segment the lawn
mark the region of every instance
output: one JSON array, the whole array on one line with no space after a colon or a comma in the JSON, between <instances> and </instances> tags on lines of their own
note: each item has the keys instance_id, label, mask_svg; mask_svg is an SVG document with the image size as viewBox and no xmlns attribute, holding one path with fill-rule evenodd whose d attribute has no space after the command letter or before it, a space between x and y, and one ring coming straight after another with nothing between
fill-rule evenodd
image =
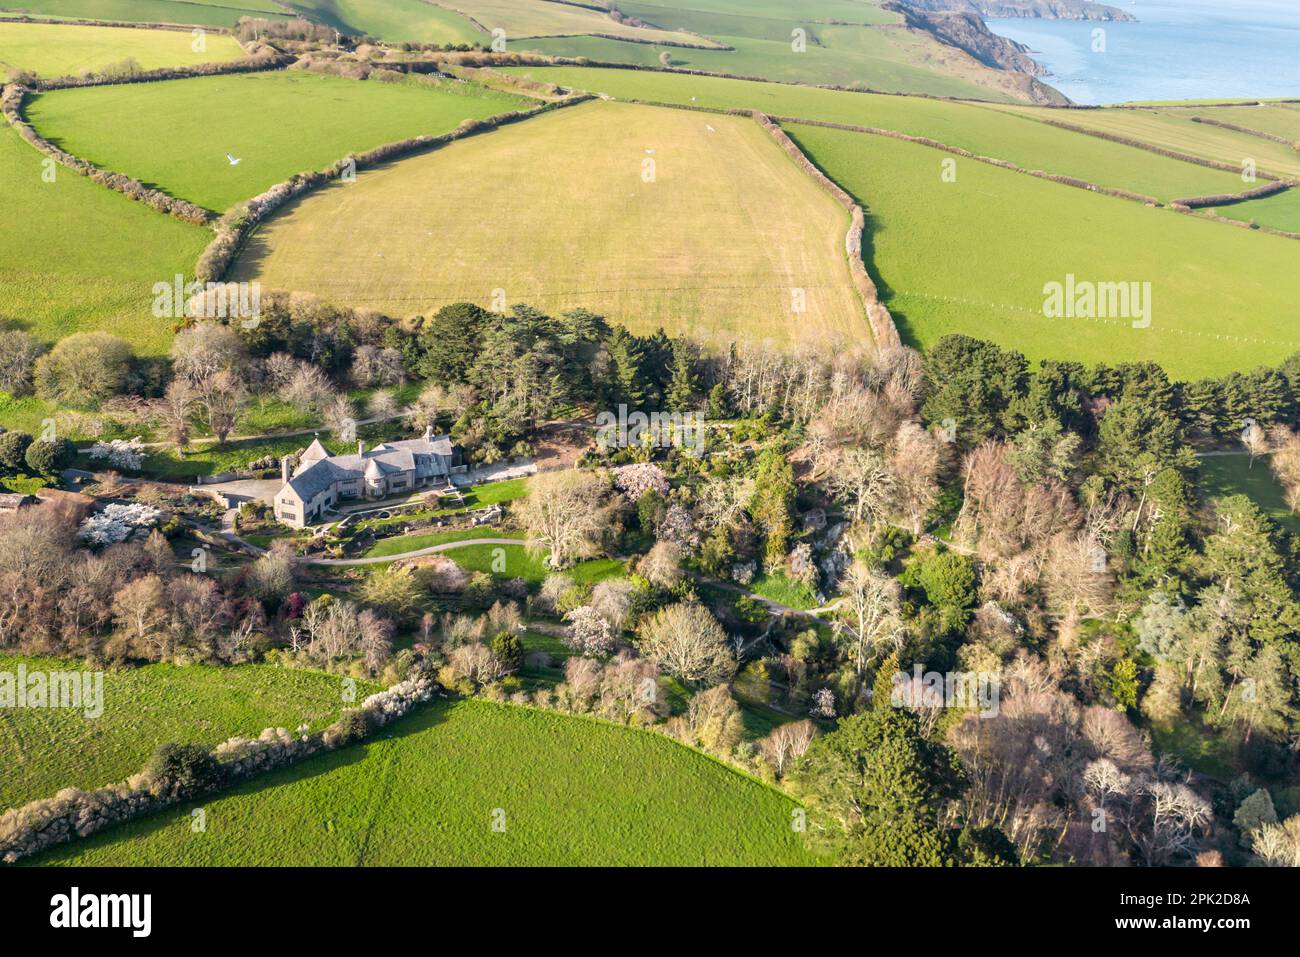
<instances>
[{"instance_id":1,"label":"lawn","mask_svg":"<svg viewBox=\"0 0 1300 957\"><path fill-rule=\"evenodd\" d=\"M443 508L414 510L392 515L387 518L367 518L358 523L356 528L377 527L457 514L490 505L504 503L520 498L527 494L527 477L487 483L462 491L464 505Z\"/></svg>"},{"instance_id":2,"label":"lawn","mask_svg":"<svg viewBox=\"0 0 1300 957\"><path fill-rule=\"evenodd\" d=\"M488 44L491 38L470 21L452 11L421 0L288 0L288 4L308 15L311 19L333 27L346 35L364 35L383 40L446 44Z\"/></svg>"},{"instance_id":3,"label":"lawn","mask_svg":"<svg viewBox=\"0 0 1300 957\"><path fill-rule=\"evenodd\" d=\"M793 125L788 130L822 168L861 202L868 213L864 255L906 342L925 348L947 333L964 333L1020 350L1033 360L1047 358L1091 362L1155 360L1177 379L1192 379L1276 363L1300 347L1292 319L1300 288L1296 242L1098 195L979 163L958 161L956 182L942 181L942 152L880 136ZM1135 318L1046 318L1046 286L1074 276L1082 282L1151 282L1150 324L1134 328ZM990 241L993 224L1004 241Z\"/></svg>"},{"instance_id":4,"label":"lawn","mask_svg":"<svg viewBox=\"0 0 1300 957\"><path fill-rule=\"evenodd\" d=\"M436 88L416 84L353 80L298 71L279 71L56 91L34 98L28 109L29 120L52 142L105 168L121 171L214 211L222 211L299 172L324 168L348 154L421 134L439 134L453 129L465 118L483 118L520 108L526 100L470 84L448 82ZM238 118L214 127L212 116ZM231 166L227 153L240 160Z\"/></svg>"},{"instance_id":5,"label":"lawn","mask_svg":"<svg viewBox=\"0 0 1300 957\"><path fill-rule=\"evenodd\" d=\"M1167 200L1187 196L1238 192L1244 188L1236 175L1160 156L1148 151L1057 128L983 106L916 97L906 98L750 81L657 72L575 67L533 68L509 68L511 72L570 87L606 93L614 96L731 109L756 109L773 115L887 129L932 139L982 155L1010 161L1024 168L1070 176Z\"/></svg>"},{"instance_id":6,"label":"lawn","mask_svg":"<svg viewBox=\"0 0 1300 957\"><path fill-rule=\"evenodd\" d=\"M143 68L179 67L240 59L246 54L232 36L213 33L202 38L203 50L193 50L196 40L189 32L58 24L8 23L0 20L0 78L23 69L44 76L72 75L133 59Z\"/></svg>"},{"instance_id":7,"label":"lawn","mask_svg":"<svg viewBox=\"0 0 1300 957\"><path fill-rule=\"evenodd\" d=\"M103 715L93 718L69 709L1 709L0 719L0 810L52 795L68 785L87 789L121 781L140 770L158 745L169 742L215 744L236 734L254 736L267 727L285 727L291 731L304 723L319 729L333 720L343 707L341 678L316 672L259 665L216 668L204 665L178 666L160 664L105 673L103 680ZM0 655L0 671L14 673L21 662L30 671L80 671L82 663L48 658L39 659ZM358 699L378 689L365 686L356 689Z\"/></svg>"},{"instance_id":8,"label":"lawn","mask_svg":"<svg viewBox=\"0 0 1300 957\"><path fill-rule=\"evenodd\" d=\"M45 182L45 157L20 139L9 126L0 126L0 181L3 191L0 203L0 315L13 318L34 335L49 342L81 330L108 329L146 355L166 354L172 337L170 322L152 316L153 284L172 281L176 274L188 275L211 235L205 229L179 222L98 185L62 167L52 166L55 182ZM0 402L0 416L8 408Z\"/></svg>"},{"instance_id":9,"label":"lawn","mask_svg":"<svg viewBox=\"0 0 1300 957\"><path fill-rule=\"evenodd\" d=\"M473 866L496 865L802 865L817 863L791 825L796 804L789 798L659 734L481 700L439 701L383 731L376 739L247 782L225 796L205 801L207 831L192 832L189 804L51 852L37 863L82 865Z\"/></svg>"},{"instance_id":10,"label":"lawn","mask_svg":"<svg viewBox=\"0 0 1300 957\"><path fill-rule=\"evenodd\" d=\"M815 594L807 584L791 580L782 571L769 574L763 574L748 587L748 591L791 608L809 610L818 607L819 603Z\"/></svg>"},{"instance_id":11,"label":"lawn","mask_svg":"<svg viewBox=\"0 0 1300 957\"><path fill-rule=\"evenodd\" d=\"M448 543L488 537L495 538L524 538L522 533L508 532L488 527L421 533L404 536L396 536L380 540L364 553L364 557L384 557ZM448 557L455 558L460 549L448 553Z\"/></svg>"},{"instance_id":12,"label":"lawn","mask_svg":"<svg viewBox=\"0 0 1300 957\"><path fill-rule=\"evenodd\" d=\"M1263 511L1281 526L1300 534L1300 518L1287 507L1284 498L1284 490L1271 471L1267 456L1257 456L1252 466L1248 453L1207 456L1198 459L1198 486L1207 499L1245 494Z\"/></svg>"},{"instance_id":13,"label":"lawn","mask_svg":"<svg viewBox=\"0 0 1300 957\"><path fill-rule=\"evenodd\" d=\"M506 578L522 578L530 584L538 585L555 570L549 567L544 553L534 552L523 545L501 545L479 544L450 549L443 554L468 570L492 574ZM588 585L625 574L625 564L618 559L603 558L583 561L562 571L579 584ZM511 537L494 534L491 529L484 529L477 537Z\"/></svg>"},{"instance_id":14,"label":"lawn","mask_svg":"<svg viewBox=\"0 0 1300 957\"><path fill-rule=\"evenodd\" d=\"M255 16L275 19L288 17L283 7L270 0L3 0L6 7L36 16L134 22L192 24L206 26L233 27L241 16Z\"/></svg>"},{"instance_id":15,"label":"lawn","mask_svg":"<svg viewBox=\"0 0 1300 957\"><path fill-rule=\"evenodd\" d=\"M355 184L331 186L287 206L254 235L230 278L316 293L329 300L405 316L461 300L490 304L494 290L503 290L510 303L523 302L556 312L582 306L646 334L660 328L720 344L740 339L811 344L861 340L869 335L842 249L848 215L780 150L767 133L749 119L622 104L589 103L563 109L360 175ZM803 290L807 310L797 314L797 290Z\"/></svg>"},{"instance_id":16,"label":"lawn","mask_svg":"<svg viewBox=\"0 0 1300 957\"><path fill-rule=\"evenodd\" d=\"M1215 207L1209 211L1224 217L1298 233L1300 233L1300 188L1292 188L1283 192L1261 199L1225 206Z\"/></svg>"}]
</instances>

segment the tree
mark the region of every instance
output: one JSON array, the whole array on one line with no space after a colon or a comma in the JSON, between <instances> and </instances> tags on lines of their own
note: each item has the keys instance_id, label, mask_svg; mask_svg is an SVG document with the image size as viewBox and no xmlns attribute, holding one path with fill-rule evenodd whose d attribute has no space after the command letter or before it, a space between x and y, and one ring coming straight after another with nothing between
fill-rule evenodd
<instances>
[{"instance_id":1,"label":"tree","mask_svg":"<svg viewBox=\"0 0 1300 957\"><path fill-rule=\"evenodd\" d=\"M158 575L147 575L131 582L118 592L113 603L113 614L118 627L126 636L136 654L154 661L163 660L172 644L166 631L167 617L164 584Z\"/></svg>"},{"instance_id":2,"label":"tree","mask_svg":"<svg viewBox=\"0 0 1300 957\"><path fill-rule=\"evenodd\" d=\"M909 525L913 535L919 537L924 529L926 517L937 500L939 493L938 479L943 460L943 454L940 443L934 435L913 422L905 422L895 435L889 469L893 485L895 506Z\"/></svg>"},{"instance_id":3,"label":"tree","mask_svg":"<svg viewBox=\"0 0 1300 957\"><path fill-rule=\"evenodd\" d=\"M926 594L926 598L940 613L943 630L950 631L964 626L976 601L976 576L975 565L967 556L945 551L929 557L921 565L919 575L920 583Z\"/></svg>"},{"instance_id":4,"label":"tree","mask_svg":"<svg viewBox=\"0 0 1300 957\"><path fill-rule=\"evenodd\" d=\"M639 646L643 654L680 679L694 685L717 683L735 672L736 662L721 626L709 611L696 602L683 602L663 608L643 622L639 630Z\"/></svg>"},{"instance_id":5,"label":"tree","mask_svg":"<svg viewBox=\"0 0 1300 957\"><path fill-rule=\"evenodd\" d=\"M167 434L178 450L182 451L189 445L190 439L191 419L197 403L197 397L188 381L178 378L170 382L162 398L157 401L154 406L156 416L166 430Z\"/></svg>"},{"instance_id":6,"label":"tree","mask_svg":"<svg viewBox=\"0 0 1300 957\"><path fill-rule=\"evenodd\" d=\"M6 392L15 397L20 397L33 392L33 377L35 364L43 349L41 343L28 333L20 329L0 328L0 392Z\"/></svg>"},{"instance_id":7,"label":"tree","mask_svg":"<svg viewBox=\"0 0 1300 957\"><path fill-rule=\"evenodd\" d=\"M71 466L76 458L76 448L66 437L56 439L43 439L30 443L25 454L25 462L31 471L44 475L54 475Z\"/></svg>"},{"instance_id":8,"label":"tree","mask_svg":"<svg viewBox=\"0 0 1300 957\"><path fill-rule=\"evenodd\" d=\"M245 365L248 357L245 342L235 329L219 321L206 320L196 322L179 331L174 338L170 354L175 374L199 389L220 372L239 369Z\"/></svg>"},{"instance_id":9,"label":"tree","mask_svg":"<svg viewBox=\"0 0 1300 957\"><path fill-rule=\"evenodd\" d=\"M902 644L905 632L900 609L901 589L897 581L873 569L861 560L856 560L847 570L842 584L843 597L840 602L834 627L837 641L844 645L858 675L862 676L879 654L899 649Z\"/></svg>"},{"instance_id":10,"label":"tree","mask_svg":"<svg viewBox=\"0 0 1300 957\"><path fill-rule=\"evenodd\" d=\"M874 450L851 448L841 451L835 458L830 474L830 486L835 497L850 509L853 523L858 524L865 518L873 523L883 518L892 500L894 489L894 479L882 455Z\"/></svg>"},{"instance_id":11,"label":"tree","mask_svg":"<svg viewBox=\"0 0 1300 957\"><path fill-rule=\"evenodd\" d=\"M764 532L764 556L767 567L776 567L784 560L793 530L793 510L796 491L792 467L778 448L769 448L759 456L754 485L754 492L748 506L749 513Z\"/></svg>"},{"instance_id":12,"label":"tree","mask_svg":"<svg viewBox=\"0 0 1300 957\"><path fill-rule=\"evenodd\" d=\"M10 472L17 472L22 470L26 463L26 453L33 440L30 434L20 431L9 431L0 434L0 469Z\"/></svg>"},{"instance_id":13,"label":"tree","mask_svg":"<svg viewBox=\"0 0 1300 957\"><path fill-rule=\"evenodd\" d=\"M690 411L695 407L699 389L699 381L694 369L698 361L697 347L685 337L672 340L672 363L670 377L664 401L669 411L676 413L684 413Z\"/></svg>"},{"instance_id":14,"label":"tree","mask_svg":"<svg viewBox=\"0 0 1300 957\"><path fill-rule=\"evenodd\" d=\"M45 400L77 407L90 407L125 389L134 358L129 345L121 339L103 331L74 333L57 342L52 350L37 361L35 373L36 392Z\"/></svg>"},{"instance_id":15,"label":"tree","mask_svg":"<svg viewBox=\"0 0 1300 957\"><path fill-rule=\"evenodd\" d=\"M954 754L947 748L922 738L914 712L888 706L888 694L876 693L882 701L868 711L842 720L836 730L815 740L796 770L796 788L812 807L814 835L837 852L841 863L852 866L943 866L957 862L950 836L945 834L938 823L946 803L958 795L962 777Z\"/></svg>"},{"instance_id":16,"label":"tree","mask_svg":"<svg viewBox=\"0 0 1300 957\"><path fill-rule=\"evenodd\" d=\"M418 607L422 596L421 586L409 567L392 567L368 576L357 591L362 602L377 607L393 618L402 619L409 617Z\"/></svg>"},{"instance_id":17,"label":"tree","mask_svg":"<svg viewBox=\"0 0 1300 957\"><path fill-rule=\"evenodd\" d=\"M198 397L200 406L209 429L217 438L222 446L237 424L239 416L247 404L248 398L247 390L240 375L232 369L223 369L198 386Z\"/></svg>"},{"instance_id":18,"label":"tree","mask_svg":"<svg viewBox=\"0 0 1300 957\"><path fill-rule=\"evenodd\" d=\"M607 530L610 512L608 483L588 471L558 471L540 474L532 479L528 496L514 507L515 513L529 536L530 547L539 550L549 550L548 564L554 568L564 568L580 558L596 555L602 535Z\"/></svg>"},{"instance_id":19,"label":"tree","mask_svg":"<svg viewBox=\"0 0 1300 957\"><path fill-rule=\"evenodd\" d=\"M422 354L417 364L420 375L431 382L461 382L466 380L467 374L480 350L483 332L490 315L479 306L469 303L455 303L443 307L422 324L418 340L418 348Z\"/></svg>"}]
</instances>

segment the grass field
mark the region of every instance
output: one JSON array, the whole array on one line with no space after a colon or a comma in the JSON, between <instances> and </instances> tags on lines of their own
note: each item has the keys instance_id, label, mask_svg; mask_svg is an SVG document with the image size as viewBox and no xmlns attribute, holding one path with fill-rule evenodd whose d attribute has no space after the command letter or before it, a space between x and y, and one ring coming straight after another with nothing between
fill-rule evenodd
<instances>
[{"instance_id":1,"label":"grass field","mask_svg":"<svg viewBox=\"0 0 1300 957\"><path fill-rule=\"evenodd\" d=\"M657 734L479 700L436 703L382 732L377 739L247 782L228 795L205 802L207 831L192 832L188 805L54 851L37 863L89 865L796 865L816 863L790 825L796 805L788 797Z\"/></svg>"},{"instance_id":2,"label":"grass field","mask_svg":"<svg viewBox=\"0 0 1300 957\"><path fill-rule=\"evenodd\" d=\"M1063 130L976 105L935 100L827 90L779 84L655 72L559 66L555 68L510 68L511 72L570 87L605 93L613 96L723 108L757 109L770 114L894 130L910 135L927 137L983 155L1010 161L1022 167L1081 178L1105 186L1124 188L1164 200L1185 196L1237 192L1243 188L1237 176L1093 137Z\"/></svg>"},{"instance_id":3,"label":"grass field","mask_svg":"<svg viewBox=\"0 0 1300 957\"><path fill-rule=\"evenodd\" d=\"M492 574L508 578L521 578L530 584L539 585L553 570L547 565L544 554L530 551L525 545L489 545L481 544L460 547L448 550L445 555L467 570ZM609 558L585 560L565 569L564 573L580 584L587 585L624 574L626 569L622 561ZM476 537L509 537L496 535L490 530L482 530Z\"/></svg>"},{"instance_id":4,"label":"grass field","mask_svg":"<svg viewBox=\"0 0 1300 957\"><path fill-rule=\"evenodd\" d=\"M1208 499L1245 494L1263 511L1281 526L1295 532L1300 532L1300 518L1286 506L1283 489L1271 471L1267 457L1257 456L1252 466L1248 453L1202 457L1198 461L1199 472L1198 486Z\"/></svg>"},{"instance_id":5,"label":"grass field","mask_svg":"<svg viewBox=\"0 0 1300 957\"><path fill-rule=\"evenodd\" d=\"M525 100L465 83L436 87L359 81L296 71L281 72L195 78L165 82L56 91L36 97L28 108L29 119L52 142L103 167L118 170L215 211L222 211L301 171L323 168L350 153L413 136L448 132L466 118L482 118L519 108ZM238 121L213 126L213 115L240 117ZM228 152L241 160L233 167L225 157Z\"/></svg>"},{"instance_id":6,"label":"grass field","mask_svg":"<svg viewBox=\"0 0 1300 957\"><path fill-rule=\"evenodd\" d=\"M1265 104L1254 106L1242 106L1220 107L1209 109L1192 107L1177 112L1207 119L1229 123L1243 128L1285 137L1300 143L1300 105Z\"/></svg>"},{"instance_id":7,"label":"grass field","mask_svg":"<svg viewBox=\"0 0 1300 957\"><path fill-rule=\"evenodd\" d=\"M878 5L858 0L804 0L793 6L785 0L647 0L630 3L620 0L618 7L625 14L665 28L684 29L699 33L790 40L792 27L797 24L813 24L837 21L848 24L895 24L903 22L900 14L881 9Z\"/></svg>"},{"instance_id":8,"label":"grass field","mask_svg":"<svg viewBox=\"0 0 1300 957\"><path fill-rule=\"evenodd\" d=\"M152 284L188 274L212 234L203 229L173 220L58 166L53 183L42 180L44 156L22 141L9 126L0 126L0 182L4 186L0 205L0 316L10 317L38 337L50 342L79 330L107 328L147 355L165 354L171 341L170 323L152 316Z\"/></svg>"},{"instance_id":9,"label":"grass field","mask_svg":"<svg viewBox=\"0 0 1300 957\"><path fill-rule=\"evenodd\" d=\"M718 343L741 338L779 342L857 340L868 334L842 249L848 215L780 150L767 133L749 119L618 104L589 103L548 114L359 176L356 184L327 188L287 207L255 234L231 276L273 287L312 291L330 300L408 315L462 299L489 304L495 289L503 289L510 303L525 302L556 311L584 306L644 333L662 327ZM806 312L796 315L794 288L806 291ZM652 161L655 181L644 179Z\"/></svg>"},{"instance_id":10,"label":"grass field","mask_svg":"<svg viewBox=\"0 0 1300 957\"><path fill-rule=\"evenodd\" d=\"M860 36L845 33L837 46L809 46L803 53L794 53L789 40L772 40L725 36L717 37L735 50L702 50L622 42L598 37L548 38L518 41L516 47L557 56L586 57L594 61L659 66L661 53L669 53L672 67L765 78L779 81L859 87L883 91L1010 100L1008 95L969 79L917 65L909 52L909 40L861 28L845 28L855 30ZM978 69L976 76L986 75Z\"/></svg>"},{"instance_id":11,"label":"grass field","mask_svg":"<svg viewBox=\"0 0 1300 957\"><path fill-rule=\"evenodd\" d=\"M941 180L941 152L884 137L793 124L788 130L830 176L861 201L868 215L865 256L905 340L925 348L945 333L965 333L1020 350L1032 359L1051 358L1096 362L1156 360L1175 378L1198 378L1275 362L1300 349L1300 338L1291 321L1300 287L1295 241L1250 232L1056 184L979 163L958 161L956 182ZM1134 328L1132 318L1045 318L1045 284L1066 282L1068 274L1089 282L1151 282L1152 311L1149 327ZM1014 248L988 242L993 223L1001 236L1015 237Z\"/></svg>"},{"instance_id":12,"label":"grass field","mask_svg":"<svg viewBox=\"0 0 1300 957\"><path fill-rule=\"evenodd\" d=\"M305 14L311 19L331 26L345 34L370 36L384 40L447 44L473 43L487 43L491 38L463 16L422 0L288 0L288 4Z\"/></svg>"},{"instance_id":13,"label":"grass field","mask_svg":"<svg viewBox=\"0 0 1300 957\"><path fill-rule=\"evenodd\" d=\"M672 31L630 26L613 20L608 14L583 6L539 0L441 0L439 5L462 13L484 26L489 32L499 29L504 30L507 43L517 38L541 36L578 35L594 33L647 40L669 40L682 43L707 44L712 41Z\"/></svg>"},{"instance_id":14,"label":"grass field","mask_svg":"<svg viewBox=\"0 0 1300 957\"><path fill-rule=\"evenodd\" d=\"M1261 199L1226 206L1214 207L1211 211L1221 216L1293 232L1300 233L1300 189L1293 188L1281 193Z\"/></svg>"},{"instance_id":15,"label":"grass field","mask_svg":"<svg viewBox=\"0 0 1300 957\"><path fill-rule=\"evenodd\" d=\"M187 32L58 24L6 23L0 19L0 80L22 69L47 77L77 74L133 59L144 69L175 67L239 59L246 54L232 36L215 33L202 38L202 51L193 50L196 39Z\"/></svg>"},{"instance_id":16,"label":"grass field","mask_svg":"<svg viewBox=\"0 0 1300 957\"><path fill-rule=\"evenodd\" d=\"M1259 172L1291 178L1300 177L1300 154L1286 145L1210 125L1196 123L1180 108L1116 108L1062 111L1017 105L996 107L1030 117L1068 123L1072 125L1119 135L1167 149L1224 163L1240 169L1246 159L1253 160ZM1242 185L1237 193L1249 186Z\"/></svg>"},{"instance_id":17,"label":"grass field","mask_svg":"<svg viewBox=\"0 0 1300 957\"><path fill-rule=\"evenodd\" d=\"M259 665L231 667L153 665L106 673L103 678L103 715L91 719L72 709L0 709L0 810L54 794L63 787L93 788L123 780L141 769L159 744L170 742L214 744L236 734L254 736L266 727L286 727L289 731L305 723L317 729L335 719L343 707L341 678L321 673ZM21 662L29 671L80 671L82 664L58 659L6 656L0 656L0 671L14 673ZM377 689L359 686L358 699Z\"/></svg>"},{"instance_id":18,"label":"grass field","mask_svg":"<svg viewBox=\"0 0 1300 957\"><path fill-rule=\"evenodd\" d=\"M288 16L284 8L269 0L4 0L0 5L7 10L47 17L187 24L229 27L234 25L241 16L256 16L281 19Z\"/></svg>"}]
</instances>

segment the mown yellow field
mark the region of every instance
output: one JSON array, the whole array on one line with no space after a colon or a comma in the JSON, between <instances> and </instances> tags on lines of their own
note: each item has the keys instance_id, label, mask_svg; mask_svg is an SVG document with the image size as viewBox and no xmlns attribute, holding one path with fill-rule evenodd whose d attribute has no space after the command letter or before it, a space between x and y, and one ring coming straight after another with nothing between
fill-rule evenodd
<instances>
[{"instance_id":1,"label":"mown yellow field","mask_svg":"<svg viewBox=\"0 0 1300 957\"><path fill-rule=\"evenodd\" d=\"M583 306L645 333L658 327L716 344L742 340L807 345L865 340L870 334L849 274L843 245L849 216L749 118L595 101L553 112L359 175L355 183L334 185L286 207L255 234L230 277L278 288L313 292L333 301L409 316L455 301L529 303L555 312Z\"/></svg>"},{"instance_id":2,"label":"mown yellow field","mask_svg":"<svg viewBox=\"0 0 1300 957\"><path fill-rule=\"evenodd\" d=\"M0 80L23 69L43 76L60 76L101 69L132 59L143 69L190 66L195 64L239 59L246 54L232 36L217 33L193 34L189 31L124 28L62 24L0 22Z\"/></svg>"}]
</instances>

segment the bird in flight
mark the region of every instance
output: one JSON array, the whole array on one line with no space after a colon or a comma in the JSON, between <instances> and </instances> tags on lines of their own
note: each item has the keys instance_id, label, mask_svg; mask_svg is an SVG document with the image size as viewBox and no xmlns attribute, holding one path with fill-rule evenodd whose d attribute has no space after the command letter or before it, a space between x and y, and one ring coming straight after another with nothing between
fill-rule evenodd
<instances>
[{"instance_id":1,"label":"bird in flight","mask_svg":"<svg viewBox=\"0 0 1300 957\"><path fill-rule=\"evenodd\" d=\"M226 157L228 161L231 166L236 166L241 162L241 158L237 158L233 157L234 156L227 152Z\"/></svg>"}]
</instances>

